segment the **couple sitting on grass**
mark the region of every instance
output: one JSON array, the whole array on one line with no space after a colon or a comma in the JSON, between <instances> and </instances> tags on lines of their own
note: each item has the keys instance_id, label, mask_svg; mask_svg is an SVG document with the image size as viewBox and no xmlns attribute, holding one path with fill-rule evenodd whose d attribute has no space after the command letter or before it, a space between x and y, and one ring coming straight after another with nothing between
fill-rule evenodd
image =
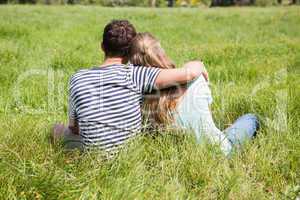
<instances>
[{"instance_id":1,"label":"couple sitting on grass","mask_svg":"<svg viewBox=\"0 0 300 200\"><path fill-rule=\"evenodd\" d=\"M253 114L247 114L239 118L227 130L221 131L215 126L209 106L212 102L212 98L208 83L208 75L202 62L198 61L190 61L180 68L176 68L161 46L158 40L149 33L136 33L134 26L125 20L115 20L105 26L103 35L102 48L105 54L105 59L102 65L89 69L80 70L71 77L69 92L69 123L67 127L62 124L55 124L52 135L55 142L62 140L67 149L100 149L112 156L129 140L137 136L141 131L143 114L147 113L154 128L171 126L191 130L195 135L198 143L206 138L214 144L218 144L225 155L229 155L242 144L249 139L253 138L258 128L258 120Z\"/></svg>"}]
</instances>

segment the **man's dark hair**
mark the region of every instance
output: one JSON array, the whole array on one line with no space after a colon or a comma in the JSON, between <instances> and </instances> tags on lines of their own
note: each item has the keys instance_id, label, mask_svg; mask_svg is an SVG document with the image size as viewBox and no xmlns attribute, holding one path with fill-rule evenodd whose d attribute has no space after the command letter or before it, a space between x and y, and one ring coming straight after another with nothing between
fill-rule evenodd
<instances>
[{"instance_id":1,"label":"man's dark hair","mask_svg":"<svg viewBox=\"0 0 300 200\"><path fill-rule=\"evenodd\" d=\"M103 36L103 43L102 41L103 49L104 51L106 56L111 57L127 57L128 55L132 39L136 36L136 31L134 27L129 21L125 20L114 20L105 26Z\"/></svg>"}]
</instances>

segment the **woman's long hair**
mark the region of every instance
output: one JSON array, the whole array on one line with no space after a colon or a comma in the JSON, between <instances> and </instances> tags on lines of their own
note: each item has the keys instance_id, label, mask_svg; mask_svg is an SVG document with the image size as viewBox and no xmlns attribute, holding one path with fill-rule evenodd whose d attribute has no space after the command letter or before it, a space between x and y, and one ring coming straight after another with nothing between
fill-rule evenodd
<instances>
[{"instance_id":1,"label":"woman's long hair","mask_svg":"<svg viewBox=\"0 0 300 200\"><path fill-rule=\"evenodd\" d=\"M175 64L171 60L166 54L164 50L161 46L159 41L153 36L149 33L138 33L132 42L130 51L129 56L129 61L134 65L149 67L154 67L164 69L170 69L175 68ZM176 109L178 99L184 91L180 88L175 86L170 88L159 91L159 98L155 95L147 95L145 99L143 112L147 112L152 120L158 125L168 124L173 121L173 117L169 114Z\"/></svg>"}]
</instances>

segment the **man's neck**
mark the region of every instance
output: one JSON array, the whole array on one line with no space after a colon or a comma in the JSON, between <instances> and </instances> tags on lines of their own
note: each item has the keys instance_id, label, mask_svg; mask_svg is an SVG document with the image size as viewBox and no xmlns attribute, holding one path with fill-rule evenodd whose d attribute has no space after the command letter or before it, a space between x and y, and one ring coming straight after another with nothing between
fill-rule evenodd
<instances>
[{"instance_id":1,"label":"man's neck","mask_svg":"<svg viewBox=\"0 0 300 200\"><path fill-rule=\"evenodd\" d=\"M105 66L117 64L125 64L124 59L120 57L109 57L105 58L105 59L102 65L100 66Z\"/></svg>"}]
</instances>

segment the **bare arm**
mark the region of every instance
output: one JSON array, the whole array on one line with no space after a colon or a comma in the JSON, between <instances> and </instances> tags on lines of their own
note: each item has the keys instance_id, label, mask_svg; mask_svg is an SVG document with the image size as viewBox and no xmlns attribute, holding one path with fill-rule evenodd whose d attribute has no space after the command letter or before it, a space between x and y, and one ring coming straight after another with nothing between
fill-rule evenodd
<instances>
[{"instance_id":1,"label":"bare arm","mask_svg":"<svg viewBox=\"0 0 300 200\"><path fill-rule=\"evenodd\" d=\"M169 69L161 70L161 71L156 79L155 84L158 89L166 88L171 86L183 84L191 81L200 76L201 74L206 73L206 71L202 62L198 61L192 61L185 64L184 67L176 69Z\"/></svg>"}]
</instances>

